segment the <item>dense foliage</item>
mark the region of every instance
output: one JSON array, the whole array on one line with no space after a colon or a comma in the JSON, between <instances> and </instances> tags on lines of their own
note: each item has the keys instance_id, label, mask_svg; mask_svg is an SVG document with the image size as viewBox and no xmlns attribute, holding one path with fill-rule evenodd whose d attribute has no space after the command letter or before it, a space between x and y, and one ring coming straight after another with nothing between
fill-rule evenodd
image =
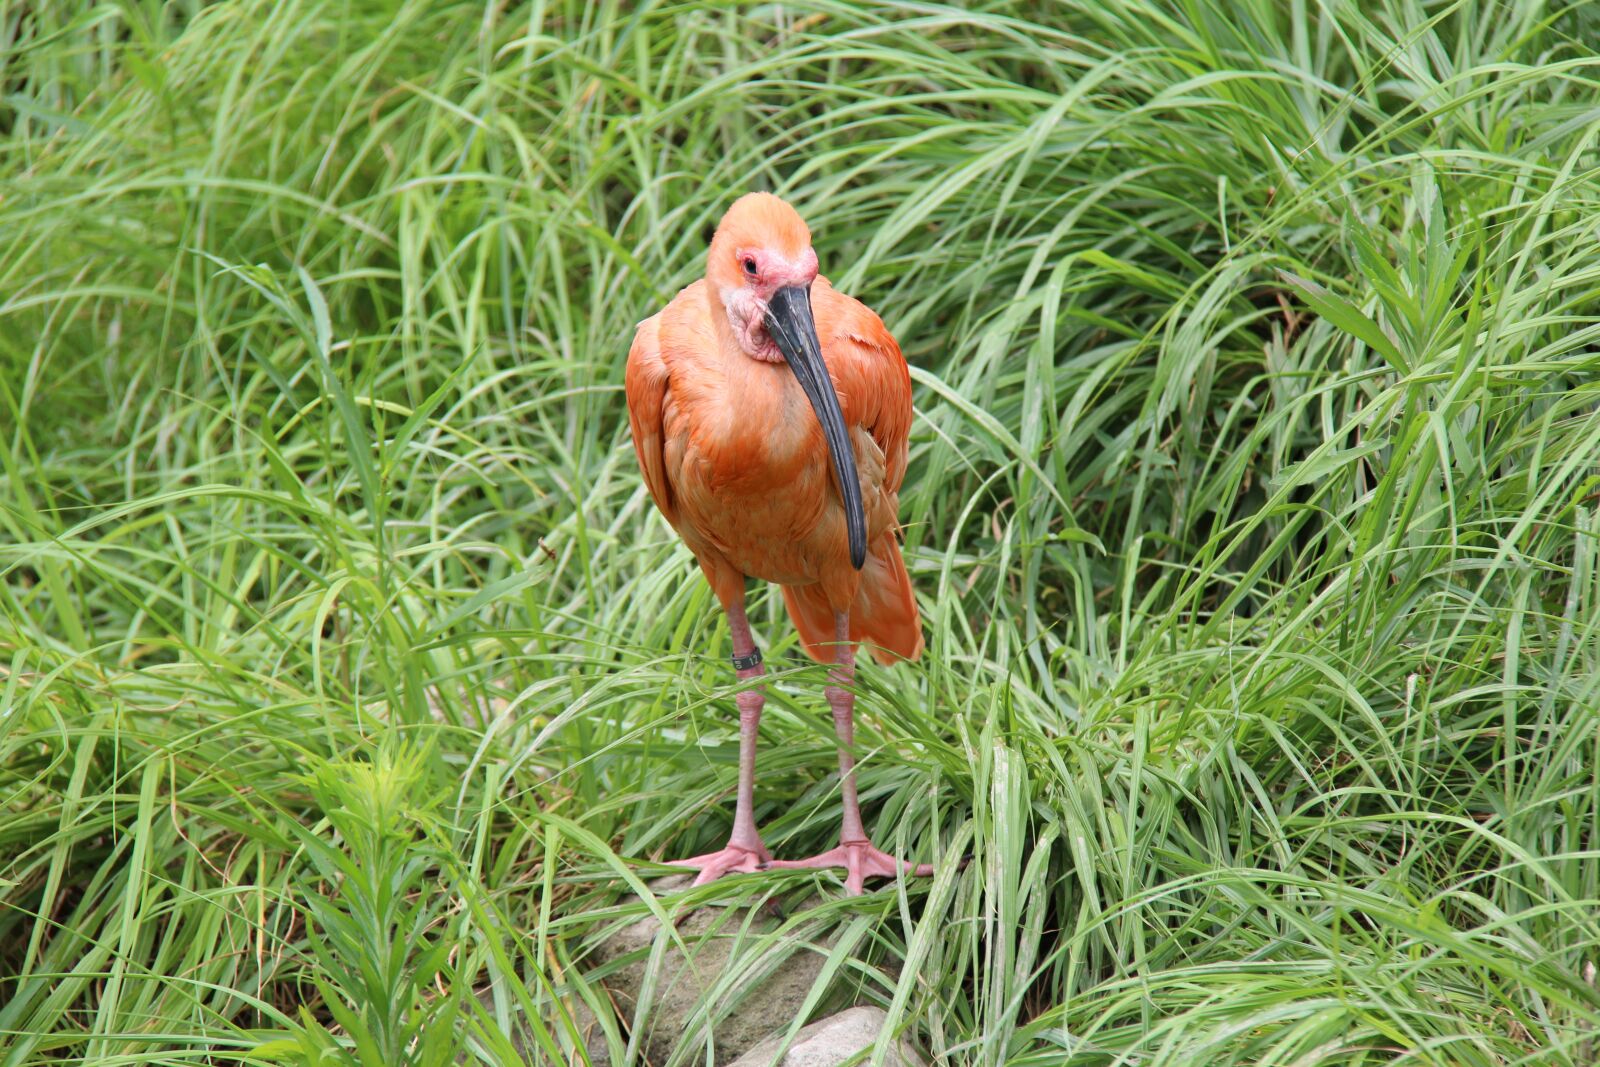
<instances>
[{"instance_id":1,"label":"dense foliage","mask_svg":"<svg viewBox=\"0 0 1600 1067\"><path fill-rule=\"evenodd\" d=\"M1593 1063L1600 947L1600 591L1595 512L1600 496L1600 15L1580 2L1092 0L1057 5L508 3L441 0L112 0L0 6L0 1064L352 1062L564 1062L577 1054L576 1004L605 1005L585 956L610 924L708 899L786 901L781 933L750 937L703 1021L726 1014L776 953L829 952L812 1007L871 1001L947 1064ZM761 874L646 903L630 896L663 857L716 847L727 836L735 753L726 627L688 555L647 500L628 444L620 381L631 328L701 270L708 230L736 194L779 190L809 219L825 274L881 311L912 361L917 410L903 515L929 643L921 663L862 671L858 743L869 822L885 846L943 865L940 876L847 901L829 876ZM766 708L757 809L769 846L792 857L829 845L839 817L830 723L776 597L761 592L752 613L781 679ZM600 1012L619 1063L630 1031Z\"/></svg>"}]
</instances>

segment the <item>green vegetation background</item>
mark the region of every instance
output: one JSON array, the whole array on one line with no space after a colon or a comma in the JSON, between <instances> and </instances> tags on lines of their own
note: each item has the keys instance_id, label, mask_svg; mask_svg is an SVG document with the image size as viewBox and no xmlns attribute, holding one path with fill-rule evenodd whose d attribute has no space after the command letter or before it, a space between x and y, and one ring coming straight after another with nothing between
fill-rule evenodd
<instances>
[{"instance_id":1,"label":"green vegetation background","mask_svg":"<svg viewBox=\"0 0 1600 1067\"><path fill-rule=\"evenodd\" d=\"M652 861L721 844L736 767L726 629L689 557L647 501L628 444L620 382L631 328L700 271L708 230L735 194L770 187L803 208L827 274L881 311L912 361L917 410L903 518L929 642L921 664L863 671L858 742L869 823L886 846L944 866L939 877L845 901L832 878L777 874L726 881L690 899L786 901L782 931L748 938L699 1020L710 1026L784 953L829 953L809 1013L849 1000L876 1004L947 1064L1591 1064L1600 894L1600 596L1595 509L1600 496L1600 14L1584 3L1094 0L1060 4L618 4L347 0L0 3L0 1065L512 1061L512 1034L535 1063L575 1057L574 1005L602 1000L584 957L606 926L687 901L630 899ZM764 722L758 817L781 855L828 845L839 817L829 719L776 600L762 592L752 613L781 677Z\"/></svg>"}]
</instances>

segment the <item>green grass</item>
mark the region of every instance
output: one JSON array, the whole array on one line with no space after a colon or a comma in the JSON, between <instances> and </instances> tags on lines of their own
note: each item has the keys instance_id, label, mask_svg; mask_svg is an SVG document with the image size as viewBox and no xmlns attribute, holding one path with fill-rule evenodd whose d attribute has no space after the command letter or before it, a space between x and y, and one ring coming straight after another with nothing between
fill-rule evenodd
<instances>
[{"instance_id":1,"label":"green grass","mask_svg":"<svg viewBox=\"0 0 1600 1067\"><path fill-rule=\"evenodd\" d=\"M875 1002L943 1064L1592 1064L1600 907L1600 14L1580 3L1090 0L1058 5L469 3L446 0L112 0L0 5L0 1064L447 1063L569 1062L575 1005L604 999L584 961L608 926L703 900L790 902L782 934L752 939L703 1024L728 1011L776 947L841 940L812 1008ZM887 847L947 864L939 877L847 901L831 876L757 876L643 904L630 896L660 859L720 845L730 821L736 739L726 628L690 558L647 499L628 442L620 382L632 326L700 272L708 230L736 194L780 190L807 215L826 274L880 311L912 362L917 412L902 516L929 644L921 663L861 672L858 743L867 820ZM758 816L775 851L797 856L831 843L839 809L820 669L803 662L778 600L762 590L751 612L779 679L763 720ZM606 1021L619 1063L630 1035Z\"/></svg>"}]
</instances>

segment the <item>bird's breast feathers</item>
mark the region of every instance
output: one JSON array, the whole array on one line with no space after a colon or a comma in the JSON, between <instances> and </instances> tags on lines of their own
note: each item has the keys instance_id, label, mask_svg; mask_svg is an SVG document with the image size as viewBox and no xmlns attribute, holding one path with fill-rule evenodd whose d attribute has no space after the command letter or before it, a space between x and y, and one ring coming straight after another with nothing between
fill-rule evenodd
<instances>
[{"instance_id":1,"label":"bird's breast feathers","mask_svg":"<svg viewBox=\"0 0 1600 1067\"><path fill-rule=\"evenodd\" d=\"M684 289L659 315L641 325L629 371L642 383L653 369L662 386L657 426L662 486L651 485L652 493L673 503L668 517L691 545L715 549L748 574L779 581L815 581L820 560L844 554L845 521L821 426L789 366L758 361L721 342L702 282ZM909 425L909 388L903 360L875 314L819 279L813 293L824 357L836 387L854 451L870 540L894 524L905 441L880 440L885 399L875 377L890 370L889 385L903 390L904 423ZM636 403L630 386L630 412Z\"/></svg>"}]
</instances>

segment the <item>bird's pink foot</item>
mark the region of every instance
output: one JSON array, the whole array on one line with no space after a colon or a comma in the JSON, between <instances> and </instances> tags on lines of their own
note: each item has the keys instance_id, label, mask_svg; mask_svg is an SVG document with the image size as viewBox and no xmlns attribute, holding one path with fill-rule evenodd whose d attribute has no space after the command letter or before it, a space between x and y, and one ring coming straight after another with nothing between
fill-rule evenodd
<instances>
[{"instance_id":1,"label":"bird's pink foot","mask_svg":"<svg viewBox=\"0 0 1600 1067\"><path fill-rule=\"evenodd\" d=\"M843 868L846 873L846 889L851 896L864 893L864 880L869 877L896 877L902 874L929 876L935 872L933 866L928 864L916 865L883 852L866 840L846 842L826 852L805 859L790 861L772 861L770 867L787 869L810 868Z\"/></svg>"},{"instance_id":2,"label":"bird's pink foot","mask_svg":"<svg viewBox=\"0 0 1600 1067\"><path fill-rule=\"evenodd\" d=\"M752 872L765 869L773 861L770 852L758 841L754 847L745 847L731 843L718 851L676 861L668 861L669 866L697 868L699 872L693 883L694 887L705 885L729 873L740 872Z\"/></svg>"}]
</instances>

